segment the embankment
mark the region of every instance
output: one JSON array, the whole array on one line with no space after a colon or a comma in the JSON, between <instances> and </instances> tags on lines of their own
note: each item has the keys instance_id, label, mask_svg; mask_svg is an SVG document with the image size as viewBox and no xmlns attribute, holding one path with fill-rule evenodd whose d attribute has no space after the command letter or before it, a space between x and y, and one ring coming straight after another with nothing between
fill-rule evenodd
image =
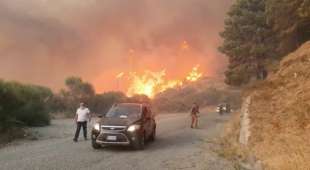
<instances>
[{"instance_id":1,"label":"embankment","mask_svg":"<svg viewBox=\"0 0 310 170\"><path fill-rule=\"evenodd\" d=\"M310 133L310 42L307 42L296 51L288 55L281 62L278 71L263 82L257 84L250 90L251 100L249 107L250 129L251 135L249 136L247 145L252 152L262 161L266 169L279 169L283 170L310 169L310 149L309 145Z\"/></svg>"}]
</instances>

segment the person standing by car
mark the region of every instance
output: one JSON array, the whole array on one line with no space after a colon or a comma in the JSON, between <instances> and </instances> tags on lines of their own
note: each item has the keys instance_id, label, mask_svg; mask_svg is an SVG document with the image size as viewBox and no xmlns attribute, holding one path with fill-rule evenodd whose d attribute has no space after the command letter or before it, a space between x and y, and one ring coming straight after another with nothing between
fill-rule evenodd
<instances>
[{"instance_id":1,"label":"person standing by car","mask_svg":"<svg viewBox=\"0 0 310 170\"><path fill-rule=\"evenodd\" d=\"M73 141L76 142L78 141L79 136L81 127L83 127L83 131L84 139L87 140L87 121L91 122L91 117L89 109L86 107L85 107L84 103L80 103L80 107L77 109L75 117L76 126L76 130L75 135Z\"/></svg>"},{"instance_id":2,"label":"person standing by car","mask_svg":"<svg viewBox=\"0 0 310 170\"><path fill-rule=\"evenodd\" d=\"M192 119L191 124L191 128L197 128L198 124L198 113L200 113L199 111L199 107L197 103L194 103L192 108L191 111L191 117Z\"/></svg>"}]
</instances>

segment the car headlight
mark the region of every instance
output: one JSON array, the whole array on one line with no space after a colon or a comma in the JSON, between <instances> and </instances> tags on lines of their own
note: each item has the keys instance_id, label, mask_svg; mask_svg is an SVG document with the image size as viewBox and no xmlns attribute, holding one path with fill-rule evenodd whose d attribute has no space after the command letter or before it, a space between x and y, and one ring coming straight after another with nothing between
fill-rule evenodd
<instances>
[{"instance_id":1,"label":"car headlight","mask_svg":"<svg viewBox=\"0 0 310 170\"><path fill-rule=\"evenodd\" d=\"M100 124L99 123L95 123L93 127L95 130L100 131Z\"/></svg>"},{"instance_id":2,"label":"car headlight","mask_svg":"<svg viewBox=\"0 0 310 170\"><path fill-rule=\"evenodd\" d=\"M128 127L127 131L132 132L136 131L136 130L140 129L140 125L132 125Z\"/></svg>"}]
</instances>

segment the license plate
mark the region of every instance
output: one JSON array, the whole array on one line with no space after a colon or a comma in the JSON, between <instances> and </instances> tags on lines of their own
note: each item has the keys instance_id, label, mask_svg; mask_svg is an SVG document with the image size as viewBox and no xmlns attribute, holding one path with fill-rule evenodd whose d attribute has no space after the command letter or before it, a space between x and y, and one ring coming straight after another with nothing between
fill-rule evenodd
<instances>
[{"instance_id":1,"label":"license plate","mask_svg":"<svg viewBox=\"0 0 310 170\"><path fill-rule=\"evenodd\" d=\"M117 140L117 137L115 136L107 136L107 140L112 140L113 141Z\"/></svg>"}]
</instances>

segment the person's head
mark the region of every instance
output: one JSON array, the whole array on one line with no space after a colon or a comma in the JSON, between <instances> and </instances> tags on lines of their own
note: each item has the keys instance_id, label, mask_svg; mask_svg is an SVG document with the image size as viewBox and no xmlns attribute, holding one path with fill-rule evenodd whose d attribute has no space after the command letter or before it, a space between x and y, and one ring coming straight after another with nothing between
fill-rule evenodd
<instances>
[{"instance_id":1,"label":"person's head","mask_svg":"<svg viewBox=\"0 0 310 170\"><path fill-rule=\"evenodd\" d=\"M193 106L197 106L199 105L195 102L194 101Z\"/></svg>"},{"instance_id":2,"label":"person's head","mask_svg":"<svg viewBox=\"0 0 310 170\"><path fill-rule=\"evenodd\" d=\"M82 101L80 104L80 108L84 108L85 106L85 105Z\"/></svg>"}]
</instances>

